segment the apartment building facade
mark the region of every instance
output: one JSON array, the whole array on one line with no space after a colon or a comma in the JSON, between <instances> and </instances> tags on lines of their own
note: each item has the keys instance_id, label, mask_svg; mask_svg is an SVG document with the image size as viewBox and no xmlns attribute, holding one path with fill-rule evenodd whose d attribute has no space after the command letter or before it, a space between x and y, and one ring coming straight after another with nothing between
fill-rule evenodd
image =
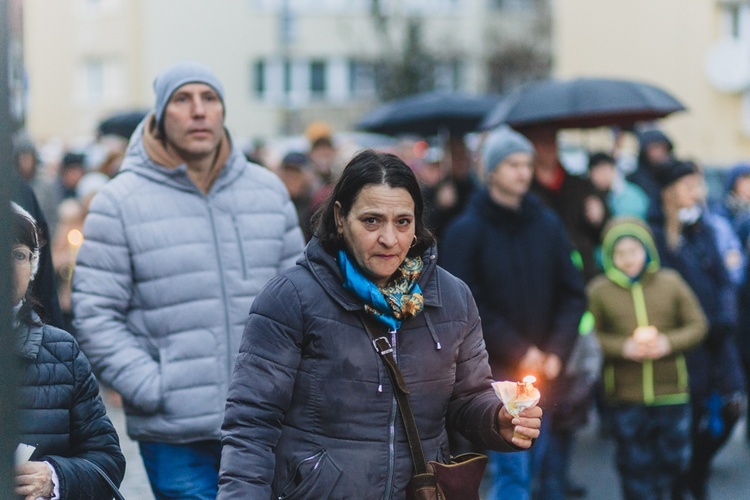
<instances>
[{"instance_id":1,"label":"apartment building facade","mask_svg":"<svg viewBox=\"0 0 750 500\"><path fill-rule=\"evenodd\" d=\"M435 90L455 90L480 93L488 89L487 62L504 39L522 40L535 30L547 0L221 0L26 0L24 4L24 48L28 77L27 129L40 141L56 137L71 140L92 136L99 120L116 110L148 109L153 103L152 79L160 70L181 59L193 59L211 66L225 84L228 124L238 137L251 138L301 132L312 121L326 120L337 130L349 130L361 115L378 103L378 64L403 55L408 24L418 19L424 52L434 59L430 77ZM541 34L542 51L550 49Z\"/></svg>"},{"instance_id":2,"label":"apartment building facade","mask_svg":"<svg viewBox=\"0 0 750 500\"><path fill-rule=\"evenodd\" d=\"M746 0L630 0L626 2L611 0L555 0L553 10L554 74L559 77L596 76L633 78L656 84L670 91L686 105L687 111L674 114L658 123L674 140L678 155L692 158L707 166L726 167L741 161L750 161L750 3Z\"/></svg>"}]
</instances>

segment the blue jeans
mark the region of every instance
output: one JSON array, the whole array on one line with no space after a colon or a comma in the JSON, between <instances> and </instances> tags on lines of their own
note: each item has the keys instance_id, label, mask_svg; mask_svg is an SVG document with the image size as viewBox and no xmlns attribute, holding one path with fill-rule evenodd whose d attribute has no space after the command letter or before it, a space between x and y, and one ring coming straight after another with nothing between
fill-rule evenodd
<instances>
[{"instance_id":1,"label":"blue jeans","mask_svg":"<svg viewBox=\"0 0 750 500\"><path fill-rule=\"evenodd\" d=\"M547 438L550 431L550 417L545 416L542 425L540 436L530 450L504 453L488 451L489 461L489 467L492 477L492 484L487 499L496 500L512 499L517 500L530 500L532 487L533 473L538 467L538 462L544 454L547 444Z\"/></svg>"},{"instance_id":2,"label":"blue jeans","mask_svg":"<svg viewBox=\"0 0 750 500\"><path fill-rule=\"evenodd\" d=\"M617 467L621 478L624 498L642 500L669 498L674 490L679 479L686 471L690 457L691 445L690 437L691 419L690 406L686 404L660 406L641 406L637 405L613 407L611 412L614 434L617 444Z\"/></svg>"},{"instance_id":3,"label":"blue jeans","mask_svg":"<svg viewBox=\"0 0 750 500\"><path fill-rule=\"evenodd\" d=\"M211 500L215 499L218 491L218 476L221 452L221 445L219 440L214 440L182 444L175 444L139 441L140 451L149 480L151 488L157 500L168 499L178 499Z\"/></svg>"},{"instance_id":4,"label":"blue jeans","mask_svg":"<svg viewBox=\"0 0 750 500\"><path fill-rule=\"evenodd\" d=\"M566 500L566 494L569 463L573 448L574 436L573 431L556 431L550 428L547 432L543 442L544 446L543 455L534 462L534 491L533 498L541 500Z\"/></svg>"}]
</instances>

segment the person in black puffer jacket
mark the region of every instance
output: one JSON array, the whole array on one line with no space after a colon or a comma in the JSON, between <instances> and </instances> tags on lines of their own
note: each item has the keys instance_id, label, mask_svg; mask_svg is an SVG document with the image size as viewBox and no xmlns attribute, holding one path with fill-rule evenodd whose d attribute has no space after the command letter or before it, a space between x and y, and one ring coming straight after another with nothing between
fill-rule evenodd
<instances>
[{"instance_id":1,"label":"person in black puffer jacket","mask_svg":"<svg viewBox=\"0 0 750 500\"><path fill-rule=\"evenodd\" d=\"M18 401L19 449L34 450L27 460L17 458L21 463L16 466L16 493L26 498L79 499L111 498L114 492L102 473L118 486L124 477L125 463L115 428L108 417L89 363L73 337L63 330L44 324L34 309L35 300L30 292L30 284L37 271L41 239L36 222L30 214L14 203L13 210L15 239L12 252L14 276L13 289L15 302L13 330L16 354L21 358Z\"/></svg>"}]
</instances>

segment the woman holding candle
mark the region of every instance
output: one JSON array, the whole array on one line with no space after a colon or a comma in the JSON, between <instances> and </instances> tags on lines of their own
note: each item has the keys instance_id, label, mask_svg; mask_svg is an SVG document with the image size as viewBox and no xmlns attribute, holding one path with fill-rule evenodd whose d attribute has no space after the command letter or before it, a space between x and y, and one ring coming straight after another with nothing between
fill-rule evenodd
<instances>
[{"instance_id":1,"label":"woman holding candle","mask_svg":"<svg viewBox=\"0 0 750 500\"><path fill-rule=\"evenodd\" d=\"M403 498L414 468L390 379L364 324L390 341L406 385L426 460L447 461L449 454L446 426L452 427L483 448L509 451L529 448L539 433L542 409L533 407L513 418L495 396L476 305L466 285L437 266L434 239L422 222L423 204L418 183L411 169L394 155L363 151L351 160L316 217L316 233L296 267L271 281L252 306L228 396L223 430L219 498L297 498L302 491L310 498Z\"/></svg>"},{"instance_id":2,"label":"woman holding candle","mask_svg":"<svg viewBox=\"0 0 750 500\"><path fill-rule=\"evenodd\" d=\"M659 256L650 232L642 222L636 219L618 219L612 221L605 233L602 248L604 274L594 279L589 288L589 308L595 318L595 331L604 355L603 377L606 403L610 410L617 447L617 465L625 499L670 498L690 460L690 397L685 352L698 344L706 335L707 323L697 299L687 284L674 270L660 269Z\"/></svg>"}]
</instances>

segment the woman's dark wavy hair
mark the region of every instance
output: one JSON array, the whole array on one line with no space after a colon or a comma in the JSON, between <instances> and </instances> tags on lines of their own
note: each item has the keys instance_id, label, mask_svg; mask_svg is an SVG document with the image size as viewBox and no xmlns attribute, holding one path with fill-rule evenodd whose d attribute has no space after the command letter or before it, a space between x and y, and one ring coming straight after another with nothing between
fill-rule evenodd
<instances>
[{"instance_id":1,"label":"woman's dark wavy hair","mask_svg":"<svg viewBox=\"0 0 750 500\"><path fill-rule=\"evenodd\" d=\"M42 238L40 232L37 227L32 221L13 210L14 242L17 244L24 245L33 251L41 248L45 243ZM32 292L32 281L29 285L23 299L23 303L18 313L18 320L23 324L40 326L42 324L33 317L32 313L36 312L40 317L44 318L44 311L42 305L35 297Z\"/></svg>"},{"instance_id":2,"label":"woman's dark wavy hair","mask_svg":"<svg viewBox=\"0 0 750 500\"><path fill-rule=\"evenodd\" d=\"M415 204L415 227L416 243L407 254L413 257L421 254L435 243L435 238L426 227L423 219L424 205L419 183L412 169L394 154L382 153L368 149L360 152L353 157L346 166L330 194L313 216L313 228L322 245L329 253L334 254L343 247L343 242L338 234L334 213L335 202L340 203L342 216L348 215L363 188L372 185L387 185L393 188L403 188L408 191Z\"/></svg>"}]
</instances>

